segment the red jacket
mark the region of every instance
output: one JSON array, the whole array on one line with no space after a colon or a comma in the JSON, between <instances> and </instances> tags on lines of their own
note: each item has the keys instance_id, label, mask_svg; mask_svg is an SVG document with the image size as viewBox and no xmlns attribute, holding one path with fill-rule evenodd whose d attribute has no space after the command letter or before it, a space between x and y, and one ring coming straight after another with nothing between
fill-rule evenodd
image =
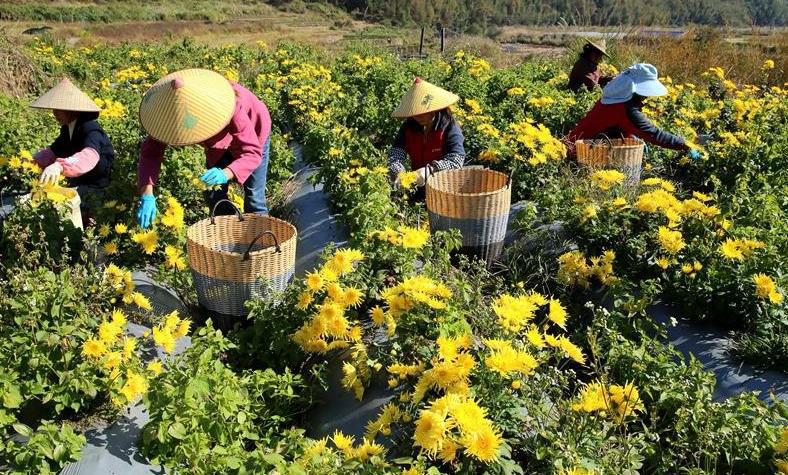
<instances>
[{"instance_id":1,"label":"red jacket","mask_svg":"<svg viewBox=\"0 0 788 475\"><path fill-rule=\"evenodd\" d=\"M412 119L408 119L401 127L393 145L389 151L389 170L392 180L401 172L406 171L408 162L412 171L430 165L433 171L462 167L465 159L464 138L459 125L448 115L442 112L436 119L433 127L426 131Z\"/></svg>"},{"instance_id":2,"label":"red jacket","mask_svg":"<svg viewBox=\"0 0 788 475\"><path fill-rule=\"evenodd\" d=\"M684 140L680 137L659 129L648 120L642 112L639 106L633 99L624 103L612 104L603 104L599 100L587 114L569 133L565 139L573 151L575 141L583 139L594 139L604 135L610 138L626 138L637 137L648 143L675 150L688 150Z\"/></svg>"},{"instance_id":3,"label":"red jacket","mask_svg":"<svg viewBox=\"0 0 788 475\"><path fill-rule=\"evenodd\" d=\"M405 136L405 150L410 157L411 167L414 170L421 168L437 160L440 160L444 155L445 130L432 130L425 132L418 131L411 128L406 128L404 132Z\"/></svg>"}]
</instances>

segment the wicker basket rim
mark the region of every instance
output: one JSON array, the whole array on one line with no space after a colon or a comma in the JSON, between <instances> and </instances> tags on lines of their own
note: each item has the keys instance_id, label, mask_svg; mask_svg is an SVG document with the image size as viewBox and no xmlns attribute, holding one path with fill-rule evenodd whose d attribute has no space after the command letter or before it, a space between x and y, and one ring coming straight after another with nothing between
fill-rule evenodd
<instances>
[{"instance_id":1,"label":"wicker basket rim","mask_svg":"<svg viewBox=\"0 0 788 475\"><path fill-rule=\"evenodd\" d=\"M499 171L483 168L462 168L458 169L454 169L442 170L433 174L428 176L427 185L428 186L437 192L449 194L454 196L473 197L487 196L500 193L511 187L511 181L508 175ZM501 175L507 179L507 184L504 186L495 190L484 192L478 192L472 193L452 191L442 189L434 186L430 186L430 178L435 177L438 173L456 171L459 170L468 170L483 171L486 173L491 173Z\"/></svg>"},{"instance_id":2,"label":"wicker basket rim","mask_svg":"<svg viewBox=\"0 0 788 475\"><path fill-rule=\"evenodd\" d=\"M204 248L213 253L225 256L229 258L242 258L245 253L239 253L221 250L210 247L194 238L194 227L207 221L210 226L210 218L205 218L195 223L187 229L187 238L194 245ZM292 235L288 239L279 242L280 250L287 245L291 246L293 242L297 237L297 228L287 221L272 217L266 216L267 219L277 221L286 225L292 231ZM276 252L276 245L272 245L263 249L249 252L249 257L256 257ZM216 216L217 220L226 216ZM226 217L235 218L235 215L230 215ZM254 213L245 213L244 216L246 216Z\"/></svg>"},{"instance_id":3,"label":"wicker basket rim","mask_svg":"<svg viewBox=\"0 0 788 475\"><path fill-rule=\"evenodd\" d=\"M623 144L619 145L602 143L593 143L597 140L588 140L582 139L576 141L575 144L581 144L589 146L591 148L604 148L609 149L614 148L618 149L627 148L642 148L645 144L644 142L640 142L632 144ZM622 140L620 139L613 139L616 140Z\"/></svg>"}]
</instances>

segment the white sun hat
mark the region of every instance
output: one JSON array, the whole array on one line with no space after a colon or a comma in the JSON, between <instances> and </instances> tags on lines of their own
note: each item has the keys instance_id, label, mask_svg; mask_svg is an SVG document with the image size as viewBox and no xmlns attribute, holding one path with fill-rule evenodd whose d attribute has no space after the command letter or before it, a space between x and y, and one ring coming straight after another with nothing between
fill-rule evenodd
<instances>
[{"instance_id":1,"label":"white sun hat","mask_svg":"<svg viewBox=\"0 0 788 475\"><path fill-rule=\"evenodd\" d=\"M59 83L40 97L30 104L30 107L42 109L53 109L80 112L100 112L101 109L96 105L90 97L78 88L67 78L63 78Z\"/></svg>"},{"instance_id":2,"label":"white sun hat","mask_svg":"<svg viewBox=\"0 0 788 475\"><path fill-rule=\"evenodd\" d=\"M655 97L667 94L667 88L658 80L657 70L653 65L645 63L639 63L630 67L624 71L604 87L603 91L602 104L613 104L622 103L630 100L634 94L636 94L647 97Z\"/></svg>"}]
</instances>

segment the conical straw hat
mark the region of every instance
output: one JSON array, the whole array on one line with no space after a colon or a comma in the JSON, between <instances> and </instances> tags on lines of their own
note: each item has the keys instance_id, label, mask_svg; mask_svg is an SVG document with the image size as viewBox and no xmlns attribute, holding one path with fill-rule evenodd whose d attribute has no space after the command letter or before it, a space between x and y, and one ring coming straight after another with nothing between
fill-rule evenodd
<instances>
[{"instance_id":1,"label":"conical straw hat","mask_svg":"<svg viewBox=\"0 0 788 475\"><path fill-rule=\"evenodd\" d=\"M606 51L606 39L602 38L596 41L594 41L587 37L583 37L586 42L601 52L604 56L609 56L607 52Z\"/></svg>"},{"instance_id":2,"label":"conical straw hat","mask_svg":"<svg viewBox=\"0 0 788 475\"><path fill-rule=\"evenodd\" d=\"M404 96L399 105L392 115L398 118L406 118L425 113L440 110L450 106L458 101L459 97L452 93L419 78L416 78L408 92Z\"/></svg>"},{"instance_id":3,"label":"conical straw hat","mask_svg":"<svg viewBox=\"0 0 788 475\"><path fill-rule=\"evenodd\" d=\"M188 69L172 73L160 79L146 92L141 102L139 115L142 126L154 139L169 145L187 145L201 142L217 134L229 124L235 111L236 99L235 92L229 81L218 73L203 69Z\"/></svg>"},{"instance_id":4,"label":"conical straw hat","mask_svg":"<svg viewBox=\"0 0 788 475\"><path fill-rule=\"evenodd\" d=\"M63 78L61 82L30 104L30 107L44 109L53 109L82 112L100 112L100 108L92 101L90 97L78 88L67 78Z\"/></svg>"}]
</instances>

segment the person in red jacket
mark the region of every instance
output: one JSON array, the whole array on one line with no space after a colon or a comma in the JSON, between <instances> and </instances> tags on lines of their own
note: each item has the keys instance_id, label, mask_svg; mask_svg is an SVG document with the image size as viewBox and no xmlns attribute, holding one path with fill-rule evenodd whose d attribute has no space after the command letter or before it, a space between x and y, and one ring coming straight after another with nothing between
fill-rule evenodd
<instances>
[{"instance_id":1,"label":"person in red jacket","mask_svg":"<svg viewBox=\"0 0 788 475\"><path fill-rule=\"evenodd\" d=\"M408 169L418 172L416 183L417 187L424 187L429 167L433 173L442 170L462 167L465 159L464 138L461 130L449 111L449 106L457 102L458 96L416 77L410 89L403 98L398 108L394 112L392 116L405 119L388 154L388 165L390 178L396 188L400 186L400 174Z\"/></svg>"},{"instance_id":2,"label":"person in red jacket","mask_svg":"<svg viewBox=\"0 0 788 475\"><path fill-rule=\"evenodd\" d=\"M604 39L597 42L586 39L586 43L578 59L575 63L569 75L568 86L569 89L576 92L584 86L591 92L597 86L604 87L614 78L607 76L603 76L599 68L599 64L604 56L607 56L606 49L606 43Z\"/></svg>"},{"instance_id":3,"label":"person in red jacket","mask_svg":"<svg viewBox=\"0 0 788 475\"><path fill-rule=\"evenodd\" d=\"M648 120L642 112L644 98L666 95L667 89L658 79L656 68L650 64L640 63L632 66L620 74L603 89L603 97L569 133L565 139L569 149L570 155L574 155L574 142L581 139L614 138L639 138L647 143L674 150L687 151L694 160L700 157L699 152L690 149L683 138L660 129Z\"/></svg>"}]
</instances>

